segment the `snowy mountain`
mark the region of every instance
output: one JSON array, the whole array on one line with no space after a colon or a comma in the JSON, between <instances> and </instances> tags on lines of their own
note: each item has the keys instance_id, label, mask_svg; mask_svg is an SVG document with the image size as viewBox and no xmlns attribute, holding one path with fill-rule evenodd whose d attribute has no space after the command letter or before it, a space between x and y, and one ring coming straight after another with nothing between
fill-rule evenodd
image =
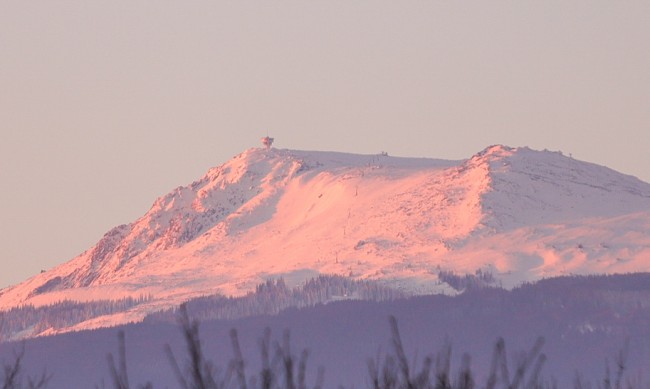
<instances>
[{"instance_id":1,"label":"snowy mountain","mask_svg":"<svg viewBox=\"0 0 650 389\"><path fill-rule=\"evenodd\" d=\"M218 167L209 170L205 176L156 200L148 213L132 223L111 229L96 245L70 261L0 292L0 310L26 304L39 306L67 300L78 301L112 300L129 297L146 301L122 313L83 323L74 329L98 327L142 319L148 313L172 306L194 297L218 293L229 296L241 296L267 280L282 277L290 285L297 285L322 273L378 281L415 294L448 293L455 291L439 277L441 271L459 274L490 273L505 287L556 275L648 271L650 261L650 184L601 166L572 159L555 152L492 145L464 162L392 157L385 155L361 155L269 149L250 149Z\"/></svg>"}]
</instances>

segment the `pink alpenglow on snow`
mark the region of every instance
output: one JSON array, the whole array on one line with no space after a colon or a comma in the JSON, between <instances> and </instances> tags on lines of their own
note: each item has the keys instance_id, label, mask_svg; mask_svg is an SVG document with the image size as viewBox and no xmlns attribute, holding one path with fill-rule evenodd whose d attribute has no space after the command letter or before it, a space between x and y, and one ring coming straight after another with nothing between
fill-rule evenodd
<instances>
[{"instance_id":1,"label":"pink alpenglow on snow","mask_svg":"<svg viewBox=\"0 0 650 389\"><path fill-rule=\"evenodd\" d=\"M0 292L0 310L24 304L42 305L64 300L86 301L148 295L149 301L121 314L88 321L66 330L90 328L141 320L147 313L166 308L198 296L219 293L232 296L245 294L267 279L283 277L289 285L296 285L319 274L335 274L358 279L373 279L415 294L454 293L452 288L437 277L441 270L463 274L487 271L506 287L555 275L646 271L650 264L650 236L642 232L650 229L650 184L598 165L572 159L557 152L492 146L463 161L392 157L385 154L363 155L270 149L266 149L249 149L189 185L177 188L155 201L150 210L135 222L112 229L94 246L72 260Z\"/></svg>"}]
</instances>

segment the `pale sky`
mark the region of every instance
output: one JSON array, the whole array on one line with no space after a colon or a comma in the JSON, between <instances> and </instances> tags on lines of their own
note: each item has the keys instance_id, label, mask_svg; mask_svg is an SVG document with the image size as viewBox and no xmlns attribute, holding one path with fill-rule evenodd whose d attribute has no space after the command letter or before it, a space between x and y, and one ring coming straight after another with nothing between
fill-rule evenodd
<instances>
[{"instance_id":1,"label":"pale sky","mask_svg":"<svg viewBox=\"0 0 650 389\"><path fill-rule=\"evenodd\" d=\"M335 1L11 1L0 1L0 288L16 282L75 257L95 243L112 227L135 220L147 211L155 199L178 186L185 185L249 147L256 147L268 130L279 148L373 153L386 150L391 155L459 159L467 158L493 143L556 150L650 181L650 2L644 1Z\"/></svg>"}]
</instances>

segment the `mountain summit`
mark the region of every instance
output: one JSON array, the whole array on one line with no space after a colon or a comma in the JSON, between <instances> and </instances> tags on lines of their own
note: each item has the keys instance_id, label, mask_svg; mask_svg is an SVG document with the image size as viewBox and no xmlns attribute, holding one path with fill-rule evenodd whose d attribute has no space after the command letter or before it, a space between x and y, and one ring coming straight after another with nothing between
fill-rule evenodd
<instances>
[{"instance_id":1,"label":"mountain summit","mask_svg":"<svg viewBox=\"0 0 650 389\"><path fill-rule=\"evenodd\" d=\"M137 320L147 313L202 295L217 293L234 296L249 292L265 280L282 277L290 285L300 283L319 274L335 274L358 279L373 279L415 293L434 293L452 290L439 276L441 271L461 274L490 273L506 287L555 275L647 271L650 257L650 237L643 232L650 228L650 184L601 166L572 159L559 153L496 145L462 161L390 157L384 153L370 155L266 149L249 149L218 167L209 170L205 176L156 200L150 210L135 222L112 229L93 247L66 263L0 292L0 310L24 304L42 305L65 300L83 301L149 295L151 300L123 320Z\"/></svg>"}]
</instances>

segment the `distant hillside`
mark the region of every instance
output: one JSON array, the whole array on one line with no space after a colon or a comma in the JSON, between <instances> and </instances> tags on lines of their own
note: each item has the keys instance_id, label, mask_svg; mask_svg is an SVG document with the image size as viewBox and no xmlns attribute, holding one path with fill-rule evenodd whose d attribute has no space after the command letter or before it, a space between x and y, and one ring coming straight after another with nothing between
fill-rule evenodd
<instances>
[{"instance_id":1,"label":"distant hillside","mask_svg":"<svg viewBox=\"0 0 650 389\"><path fill-rule=\"evenodd\" d=\"M196 298L186 302L185 306L192 317L203 321L218 319L237 319L250 316L277 314L286 308L302 308L342 300L387 301L408 297L405 293L390 288L373 281L360 281L338 276L320 276L308 281L303 285L291 288L287 286L283 279L271 280L257 286L256 290L240 297L229 297L218 294ZM151 298L147 295L136 299L128 298L117 300L101 300L85 302L65 301L45 306L35 307L27 304L4 312L0 318L0 342L81 330L85 329L89 323L94 323L96 327L111 326L111 322L118 321L120 316L128 315L129 311L149 302ZM144 322L176 322L179 307L176 306L147 315ZM462 279L472 282L472 277Z\"/></svg>"},{"instance_id":2,"label":"distant hillside","mask_svg":"<svg viewBox=\"0 0 650 389\"><path fill-rule=\"evenodd\" d=\"M650 273L606 276L577 276L554 278L508 290L496 288L471 289L458 296L422 296L383 302L344 300L302 309L291 308L274 315L251 316L236 320L207 320L200 323L200 335L204 353L219 367L225 368L233 355L229 334L231 328L237 328L247 369L251 373L260 367L259 341L266 327L270 328L274 339L280 340L285 329L290 329L292 350L297 356L304 347L309 349L308 382L313 382L318 366L325 367L325 387L367 387L367 359L392 353L387 317L392 314L397 317L403 342L408 358L419 366L426 355L438 353L448 341L452 347L452 371L457 372L464 352L471 354L471 368L483 383L490 365L497 336L504 337L509 360L513 368L524 351L528 351L540 336L544 338L542 353L547 357L541 373L548 383L554 378L561 387L572 386L577 371L595 387L602 385L608 362L613 375L619 352L624 351L626 377L637 388L639 382L650 382L648 363L650 355ZM176 356L182 357L185 353L182 336L177 324L159 320L148 320L143 323L117 328L78 332L25 341L25 371L38 372L45 368L54 374L50 388L92 387L102 382L109 383L106 353L117 353L117 331L122 328L126 334L129 370L133 385L150 381L157 387L168 387L175 381L163 347L169 343ZM17 343L0 344L0 359L11 360L13 348L22 347Z\"/></svg>"}]
</instances>

